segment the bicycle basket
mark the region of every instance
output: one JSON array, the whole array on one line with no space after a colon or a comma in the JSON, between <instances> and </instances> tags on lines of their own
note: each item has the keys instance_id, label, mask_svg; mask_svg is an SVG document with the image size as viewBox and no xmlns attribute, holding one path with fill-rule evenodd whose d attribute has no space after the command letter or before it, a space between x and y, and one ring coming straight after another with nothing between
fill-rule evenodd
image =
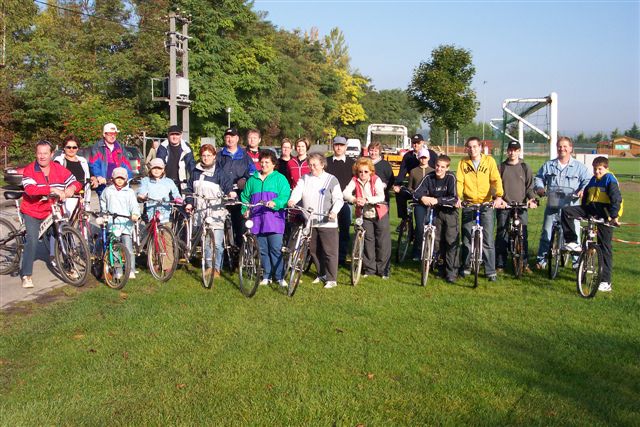
<instances>
[{"instance_id":1,"label":"bicycle basket","mask_svg":"<svg viewBox=\"0 0 640 427\"><path fill-rule=\"evenodd\" d=\"M571 204L574 199L573 195L575 190L570 187L558 186L556 187L550 187L547 192L547 206L550 208L558 209Z\"/></svg>"}]
</instances>

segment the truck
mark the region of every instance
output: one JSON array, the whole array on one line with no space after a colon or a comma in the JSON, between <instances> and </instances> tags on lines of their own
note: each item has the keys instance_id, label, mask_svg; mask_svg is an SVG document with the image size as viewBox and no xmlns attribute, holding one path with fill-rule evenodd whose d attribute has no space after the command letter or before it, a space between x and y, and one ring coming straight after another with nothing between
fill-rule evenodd
<instances>
[{"instance_id":1,"label":"truck","mask_svg":"<svg viewBox=\"0 0 640 427\"><path fill-rule=\"evenodd\" d=\"M398 173L402 159L405 153L411 150L411 144L406 126L393 124L370 124L367 129L367 133L365 145L364 155L368 154L368 147L372 141L379 141L382 146L382 157L390 163L396 176Z\"/></svg>"}]
</instances>

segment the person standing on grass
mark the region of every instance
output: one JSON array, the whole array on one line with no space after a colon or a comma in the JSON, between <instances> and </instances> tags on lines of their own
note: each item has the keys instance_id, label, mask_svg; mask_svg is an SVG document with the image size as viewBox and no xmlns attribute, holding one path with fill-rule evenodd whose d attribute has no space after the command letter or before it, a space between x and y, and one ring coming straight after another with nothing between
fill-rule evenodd
<instances>
[{"instance_id":1,"label":"person standing on grass","mask_svg":"<svg viewBox=\"0 0 640 427\"><path fill-rule=\"evenodd\" d=\"M307 138L299 138L296 142L296 146L297 156L290 159L287 164L288 177L292 190L297 184L299 179L306 174L310 173L310 169L307 158L307 154L310 144Z\"/></svg>"},{"instance_id":2,"label":"person standing on grass","mask_svg":"<svg viewBox=\"0 0 640 427\"><path fill-rule=\"evenodd\" d=\"M584 164L572 158L573 142L569 137L560 137L557 142L558 158L545 162L539 169L534 179L534 189L537 195L541 197L545 196L550 188L557 187L570 188L577 198L569 204L574 206L579 204L579 198L583 196L583 191L593 175ZM547 253L550 247L550 239L554 221L559 220L560 208L551 208L547 206L544 212L544 220L538 249L536 269L541 270L546 268ZM577 233L579 224L575 224ZM578 258L574 257L574 265Z\"/></svg>"},{"instance_id":3,"label":"person standing on grass","mask_svg":"<svg viewBox=\"0 0 640 427\"><path fill-rule=\"evenodd\" d=\"M389 207L390 205L390 191L393 186L395 178L391 164L382 158L382 146L380 141L373 141L368 148L368 153L373 163L375 170L375 174L383 181L385 192L385 201ZM383 274L383 278L390 275L391 254L390 253Z\"/></svg>"},{"instance_id":4,"label":"person standing on grass","mask_svg":"<svg viewBox=\"0 0 640 427\"><path fill-rule=\"evenodd\" d=\"M261 167L260 162L260 153L259 146L261 142L261 135L259 130L255 129L252 129L247 132L247 154L252 160L254 164L255 169L259 171Z\"/></svg>"},{"instance_id":5,"label":"person standing on grass","mask_svg":"<svg viewBox=\"0 0 640 427\"><path fill-rule=\"evenodd\" d=\"M530 166L520 160L521 146L518 141L511 141L507 148L507 159L498 166L504 189L504 199L506 203L526 203L531 210L537 207L536 195L533 189L533 174ZM497 209L496 257L496 273L503 273L507 260L507 250L509 238L508 229L509 209ZM524 263L524 273L531 273L528 263L528 210L522 210L520 215L521 223L523 227L524 249L525 254Z\"/></svg>"},{"instance_id":6,"label":"person standing on grass","mask_svg":"<svg viewBox=\"0 0 640 427\"><path fill-rule=\"evenodd\" d=\"M352 179L353 173L354 160L346 156L346 139L342 136L336 136L333 140L333 147L334 155L327 158L327 164L326 168L328 173L336 177L340 183L341 191L343 191ZM346 260L350 247L351 207L344 203L338 215L339 241L339 250L338 261L340 266L346 266Z\"/></svg>"},{"instance_id":7,"label":"person standing on grass","mask_svg":"<svg viewBox=\"0 0 640 427\"><path fill-rule=\"evenodd\" d=\"M434 222L436 233L434 253L440 253L444 261L444 270L440 272L445 278L448 283L455 283L457 275L458 262L457 258L459 237L458 228L459 221L458 210L454 207L457 203L457 182L455 177L449 170L451 160L447 155L442 155L437 158L435 171L428 174L415 191L414 198L421 203L415 207L416 219L416 224L423 224L427 206L435 209Z\"/></svg>"},{"instance_id":8,"label":"person standing on grass","mask_svg":"<svg viewBox=\"0 0 640 427\"><path fill-rule=\"evenodd\" d=\"M363 271L364 277L375 274L384 279L389 279L386 270L391 254L391 242L389 222L388 206L385 202L385 186L383 182L375 173L375 168L370 158L362 157L357 159L353 167L354 176L343 192L344 200L356 205L356 216L362 215L365 232Z\"/></svg>"},{"instance_id":9,"label":"person standing on grass","mask_svg":"<svg viewBox=\"0 0 640 427\"><path fill-rule=\"evenodd\" d=\"M23 288L33 288L32 275L34 262L37 248L40 225L52 212L51 205L55 203L54 199L47 197L53 194L58 195L60 202L72 196L82 188L81 184L77 181L72 173L62 165L52 161L53 150L51 145L48 141L42 140L37 143L35 152L36 160L25 167L23 172L22 183L24 191L20 208L26 230L20 273Z\"/></svg>"},{"instance_id":10,"label":"person standing on grass","mask_svg":"<svg viewBox=\"0 0 640 427\"><path fill-rule=\"evenodd\" d=\"M312 258L318 272L318 277L312 283L325 282L324 288L329 289L337 286L338 255L339 237L337 221L337 217L344 203L343 196L340 185L336 177L324 171L327 160L324 155L317 153L311 153L308 160L311 173L303 176L292 191L288 206L295 207L298 202L302 201L302 208L312 208L317 215L312 214L310 218L312 222L312 232L310 244L310 250Z\"/></svg>"},{"instance_id":11,"label":"person standing on grass","mask_svg":"<svg viewBox=\"0 0 640 427\"><path fill-rule=\"evenodd\" d=\"M88 161L91 174L91 187L95 189L99 197L107 183L107 179L111 177L114 169L121 166L127 170L129 180L133 178L133 174L128 160L121 145L117 140L117 135L119 131L115 124L111 123L106 123L103 128L103 138L97 141L91 149Z\"/></svg>"},{"instance_id":12,"label":"person standing on grass","mask_svg":"<svg viewBox=\"0 0 640 427\"><path fill-rule=\"evenodd\" d=\"M286 218L285 208L289 199L291 192L288 181L282 174L275 170L277 159L274 153L269 150L265 150L260 153L260 170L255 172L249 179L240 197L242 203L256 204L260 202L266 202L266 206L259 206L249 209L242 205L242 213L253 220L252 234L256 235L260 249L260 254L263 270L261 285L269 285L273 278L281 287L288 287L284 277L284 266L282 249Z\"/></svg>"},{"instance_id":13,"label":"person standing on grass","mask_svg":"<svg viewBox=\"0 0 640 427\"><path fill-rule=\"evenodd\" d=\"M171 125L168 129L168 138L161 143L156 152L156 158L162 159L164 163L166 177L172 180L180 191L186 190L190 176L195 166L195 162L192 150L188 143L182 139L182 128L178 125Z\"/></svg>"},{"instance_id":14,"label":"person standing on grass","mask_svg":"<svg viewBox=\"0 0 640 427\"><path fill-rule=\"evenodd\" d=\"M416 191L415 190L426 176L427 174L432 173L434 169L429 166L430 160L430 153L426 148L422 148L418 154L419 163L420 162L418 167L413 168L409 174L408 185L408 189L412 192Z\"/></svg>"},{"instance_id":15,"label":"person standing on grass","mask_svg":"<svg viewBox=\"0 0 640 427\"><path fill-rule=\"evenodd\" d=\"M494 208L504 206L502 181L495 160L491 157L482 153L482 146L479 137L471 137L466 140L465 146L468 154L468 159L463 159L459 162L456 175L457 181L457 192L461 201L477 204L493 201L492 206L482 208L480 220L483 228L483 260L487 279L492 282L496 282L494 239ZM462 276L470 275L469 262L471 248L472 228L475 223L475 210L471 208L463 208L462 215L462 240L463 244L461 254ZM462 207L459 200L457 207Z\"/></svg>"}]
</instances>

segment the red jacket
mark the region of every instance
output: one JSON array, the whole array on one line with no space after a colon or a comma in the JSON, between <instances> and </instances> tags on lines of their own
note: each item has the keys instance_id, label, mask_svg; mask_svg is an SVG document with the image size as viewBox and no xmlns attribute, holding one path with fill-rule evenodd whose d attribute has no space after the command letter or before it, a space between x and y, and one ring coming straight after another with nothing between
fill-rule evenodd
<instances>
[{"instance_id":1,"label":"red jacket","mask_svg":"<svg viewBox=\"0 0 640 427\"><path fill-rule=\"evenodd\" d=\"M310 173L310 168L308 164L308 158L306 158L302 161L299 161L297 157L293 157L288 161L287 166L289 174L288 178L292 189L296 186L299 179L304 175Z\"/></svg>"},{"instance_id":2,"label":"red jacket","mask_svg":"<svg viewBox=\"0 0 640 427\"><path fill-rule=\"evenodd\" d=\"M40 220L45 219L51 212L52 199L47 198L43 200L42 196L48 196L54 188L63 190L72 185L77 193L83 186L78 182L70 171L63 166L53 161L50 164L50 169L48 179L43 173L38 163L34 161L24 168L22 183L25 193L22 198L20 206L20 211L24 214Z\"/></svg>"},{"instance_id":3,"label":"red jacket","mask_svg":"<svg viewBox=\"0 0 640 427\"><path fill-rule=\"evenodd\" d=\"M248 155L252 160L256 169L256 170L261 171L261 167L259 159L260 155L260 151L252 151L247 147L246 151Z\"/></svg>"}]
</instances>

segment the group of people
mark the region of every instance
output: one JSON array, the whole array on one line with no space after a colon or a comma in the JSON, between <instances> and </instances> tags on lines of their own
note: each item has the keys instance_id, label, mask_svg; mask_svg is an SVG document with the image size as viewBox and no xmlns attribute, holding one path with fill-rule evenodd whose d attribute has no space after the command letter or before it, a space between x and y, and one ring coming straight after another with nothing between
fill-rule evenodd
<instances>
[{"instance_id":1,"label":"group of people","mask_svg":"<svg viewBox=\"0 0 640 427\"><path fill-rule=\"evenodd\" d=\"M483 153L481 141L476 137L468 138L465 145L468 156L459 162L456 173L450 172L451 159L426 147L422 134L411 137L412 150L404 154L397 177L383 156L381 142L373 141L368 148L368 156L354 160L346 156L346 138L337 135L332 142L333 154L309 153L310 143L306 138L282 139L280 159L270 150L260 150L261 133L254 129L246 133L247 149L241 147L238 129L230 128L224 132L224 147L220 150L209 144L201 145L197 164L191 146L182 139L182 129L175 125L169 127L167 139L154 148L155 157L148 159L149 176L143 178L136 193L127 185L132 173L117 137L117 127L110 123L103 127L103 138L92 147L89 159L77 158L78 140L72 136L65 139L64 154L51 163L51 145L43 142L36 146L36 161L27 167L23 180L25 195L21 210L27 220L27 236L37 235L39 224L49 213L51 201L40 197L56 191L62 200L75 194L86 181L100 196L101 209L131 218L121 222L125 245L132 251L129 235L132 225L142 214L138 202L155 201L144 206L147 216L160 209L161 222L169 222L169 209L156 201L182 200L187 212L198 212L213 219L216 243L215 254L204 254L214 276L219 276L223 258L222 237L225 218L230 215L236 245L241 242L245 217L253 220L251 232L257 236L263 269L262 285L275 281L285 287L282 249L284 236L294 222L284 208L313 209L310 219L312 228L310 251L318 273L315 283L323 283L325 288L336 287L338 266L345 265L350 248L350 231L353 211L362 218L365 235L363 274L388 278L390 273L391 233L389 222L389 193L395 192L399 219L408 216L407 201L415 200L415 236L413 258L419 260L425 216L429 207L433 209L437 235L436 246L444 261L441 273L449 283L468 273L472 227L475 222L475 210L465 205L483 203L480 220L483 227L483 260L487 279L494 282L507 261L507 207L510 202L526 203L529 208L537 207L537 197L545 196L547 189L557 186L569 187L583 199L581 206L564 209L562 222L569 249L575 250L576 233L574 219L586 213L617 221L622 203L617 181L607 170L606 158L595 159L593 177L586 166L572 158L572 141L564 136L557 142L558 158L545 163L534 177L531 167L520 160L521 148L518 142L509 143L506 160L499 165L491 156ZM554 218L559 215L560 209L547 207L536 264L539 269L544 268ZM601 235L604 255L603 290L610 289L611 255L611 232L603 225ZM27 239L21 271L24 287L30 287L36 239ZM239 199L242 203L224 207L222 197ZM459 208L462 208L462 245L459 249ZM522 217L527 242L527 216L524 210ZM494 241L494 211L497 217L497 233ZM408 174L408 188L402 186Z\"/></svg>"}]
</instances>

